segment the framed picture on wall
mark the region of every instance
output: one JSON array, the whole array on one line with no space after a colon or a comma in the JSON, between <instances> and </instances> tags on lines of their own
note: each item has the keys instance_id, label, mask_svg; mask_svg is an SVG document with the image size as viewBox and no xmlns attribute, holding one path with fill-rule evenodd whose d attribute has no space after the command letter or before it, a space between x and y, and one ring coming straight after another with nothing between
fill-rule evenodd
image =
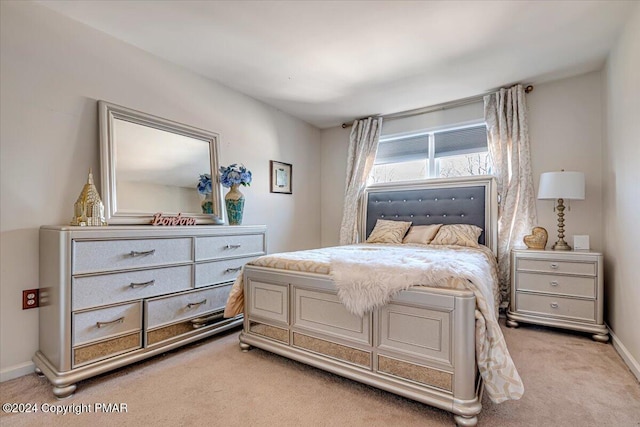
<instances>
[{"instance_id":1,"label":"framed picture on wall","mask_svg":"<svg viewBox=\"0 0 640 427\"><path fill-rule=\"evenodd\" d=\"M270 160L270 167L271 172L270 181L270 192L275 193L292 194L292 166L291 164Z\"/></svg>"}]
</instances>

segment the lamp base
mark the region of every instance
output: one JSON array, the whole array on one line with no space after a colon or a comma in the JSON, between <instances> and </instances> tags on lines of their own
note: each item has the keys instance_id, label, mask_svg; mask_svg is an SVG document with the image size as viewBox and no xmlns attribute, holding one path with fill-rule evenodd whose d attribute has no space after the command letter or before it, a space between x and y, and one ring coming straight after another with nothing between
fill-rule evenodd
<instances>
[{"instance_id":1,"label":"lamp base","mask_svg":"<svg viewBox=\"0 0 640 427\"><path fill-rule=\"evenodd\" d=\"M563 199L558 199L558 203L556 208L558 213L558 239L552 247L553 250L564 251L569 251L573 249L564 241L564 212L565 208Z\"/></svg>"},{"instance_id":2,"label":"lamp base","mask_svg":"<svg viewBox=\"0 0 640 427\"><path fill-rule=\"evenodd\" d=\"M569 245L563 240L560 240L556 242L552 247L553 250L565 251L569 251L573 248Z\"/></svg>"}]
</instances>

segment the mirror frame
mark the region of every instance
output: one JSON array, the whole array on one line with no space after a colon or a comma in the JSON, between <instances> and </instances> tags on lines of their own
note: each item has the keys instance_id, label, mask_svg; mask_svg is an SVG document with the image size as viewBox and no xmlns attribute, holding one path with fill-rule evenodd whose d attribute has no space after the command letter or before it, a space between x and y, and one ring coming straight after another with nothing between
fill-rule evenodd
<instances>
[{"instance_id":1,"label":"mirror frame","mask_svg":"<svg viewBox=\"0 0 640 427\"><path fill-rule=\"evenodd\" d=\"M219 182L218 173L219 166L218 159L219 134L179 123L141 112L104 101L99 101L100 154L102 199L105 207L105 219L110 224L151 224L152 218L157 212L136 212L118 213L116 184L115 149L118 142L114 140L114 120L119 119L168 132L205 141L209 143L211 175L214 185L212 184L213 214L203 214L188 212L181 212L185 216L195 218L197 224L223 224L222 217L223 207L222 193ZM162 212L163 215L176 215L180 212Z\"/></svg>"}]
</instances>

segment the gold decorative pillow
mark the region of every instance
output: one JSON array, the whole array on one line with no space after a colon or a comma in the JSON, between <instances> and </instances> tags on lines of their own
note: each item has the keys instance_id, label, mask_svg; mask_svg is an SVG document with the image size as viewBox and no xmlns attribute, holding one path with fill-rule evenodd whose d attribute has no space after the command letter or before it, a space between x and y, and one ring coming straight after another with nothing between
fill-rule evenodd
<instances>
[{"instance_id":1,"label":"gold decorative pillow","mask_svg":"<svg viewBox=\"0 0 640 427\"><path fill-rule=\"evenodd\" d=\"M433 239L436 235L442 224L430 224L432 225L427 225L411 226L408 232L401 243L429 244Z\"/></svg>"},{"instance_id":2,"label":"gold decorative pillow","mask_svg":"<svg viewBox=\"0 0 640 427\"><path fill-rule=\"evenodd\" d=\"M397 244L401 243L404 236L412 223L410 222L400 221L382 220L378 219L374 228L366 241L368 243L393 243Z\"/></svg>"},{"instance_id":3,"label":"gold decorative pillow","mask_svg":"<svg viewBox=\"0 0 640 427\"><path fill-rule=\"evenodd\" d=\"M474 225L466 224L451 224L449 225L443 225L439 230L435 238L431 242L431 244L438 245L455 245L473 247L479 247L478 239L482 232L482 229Z\"/></svg>"}]
</instances>

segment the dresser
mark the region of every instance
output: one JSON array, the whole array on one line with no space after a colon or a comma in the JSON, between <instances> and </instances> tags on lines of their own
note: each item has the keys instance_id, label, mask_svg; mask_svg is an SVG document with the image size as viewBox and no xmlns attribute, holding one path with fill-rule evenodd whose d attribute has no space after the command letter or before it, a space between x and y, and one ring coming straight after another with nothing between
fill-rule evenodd
<instances>
[{"instance_id":1,"label":"dresser","mask_svg":"<svg viewBox=\"0 0 640 427\"><path fill-rule=\"evenodd\" d=\"M217 226L155 227L145 226L74 227L68 226L45 226L40 229L40 277L39 350L33 358L37 374L46 376L53 385L53 393L61 399L74 393L78 381L127 365L242 324L242 315L225 320L222 314L232 284L246 262L266 253L266 226Z\"/></svg>"},{"instance_id":2,"label":"dresser","mask_svg":"<svg viewBox=\"0 0 640 427\"><path fill-rule=\"evenodd\" d=\"M507 326L517 327L519 321L591 333L594 340L607 343L610 334L603 321L603 257L601 253L593 252L561 251L524 249L511 251L511 297L510 306L507 312Z\"/></svg>"}]
</instances>

